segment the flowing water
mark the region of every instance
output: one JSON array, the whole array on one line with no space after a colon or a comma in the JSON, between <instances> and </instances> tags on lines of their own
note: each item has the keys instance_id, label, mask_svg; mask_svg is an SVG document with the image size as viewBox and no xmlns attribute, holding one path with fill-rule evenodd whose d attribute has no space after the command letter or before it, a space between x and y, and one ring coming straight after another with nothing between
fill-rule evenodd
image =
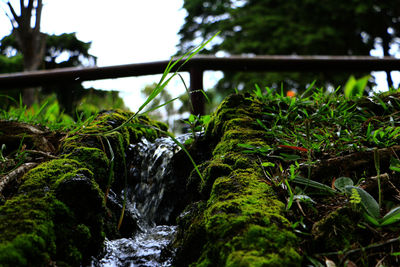
<instances>
[{"instance_id":1,"label":"flowing water","mask_svg":"<svg viewBox=\"0 0 400 267\"><path fill-rule=\"evenodd\" d=\"M159 225L159 226L150 227L130 238L124 238L110 241L106 239L105 246L106 255L98 261L97 266L165 266L170 266L172 259L169 257L161 257L162 250L165 249L172 239L174 235L176 227L174 226Z\"/></svg>"},{"instance_id":2,"label":"flowing water","mask_svg":"<svg viewBox=\"0 0 400 267\"><path fill-rule=\"evenodd\" d=\"M102 258L93 261L91 266L107 266L111 267L122 266L170 266L172 260L170 254L162 255L173 238L176 231L176 226L170 225L157 225L157 222L168 222L172 211L174 207L160 207L160 204L163 199L166 189L173 181L173 177L170 177L169 164L173 155L181 149L175 144L171 138L160 138L151 143L144 139L136 145L131 145L129 154L134 155L129 172L130 185L127 189L128 200L126 204L126 208L138 221L139 230L133 237L114 240L106 240L104 251ZM179 142L183 142L191 136L185 135L178 138Z\"/></svg>"}]
</instances>

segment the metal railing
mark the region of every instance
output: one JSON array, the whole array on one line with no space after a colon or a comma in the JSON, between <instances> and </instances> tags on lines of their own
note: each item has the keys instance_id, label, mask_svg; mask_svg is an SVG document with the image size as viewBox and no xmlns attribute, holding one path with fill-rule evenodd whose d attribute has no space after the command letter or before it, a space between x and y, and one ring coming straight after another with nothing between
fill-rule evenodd
<instances>
[{"instance_id":1,"label":"metal railing","mask_svg":"<svg viewBox=\"0 0 400 267\"><path fill-rule=\"evenodd\" d=\"M325 72L336 71L385 71L400 70L400 59L388 57L380 58L364 56L252 56L248 57L242 56L217 57L213 56L196 56L186 63L179 71L190 72L190 90L193 91L191 97L194 108L193 113L198 114L204 114L204 96L198 91L203 89L203 72L207 70L232 71L273 72L288 71L304 72L311 71ZM169 61L152 62L122 65L103 67L89 67L65 68L49 70L3 74L0 75L0 89L20 88L23 87L65 83L73 83L94 80L158 74L163 73Z\"/></svg>"}]
</instances>

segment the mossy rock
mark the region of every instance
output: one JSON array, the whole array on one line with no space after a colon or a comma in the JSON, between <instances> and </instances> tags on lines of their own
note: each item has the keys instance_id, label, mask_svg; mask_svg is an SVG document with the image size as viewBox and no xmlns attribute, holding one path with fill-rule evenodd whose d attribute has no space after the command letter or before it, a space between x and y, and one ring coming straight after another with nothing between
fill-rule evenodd
<instances>
[{"instance_id":1,"label":"mossy rock","mask_svg":"<svg viewBox=\"0 0 400 267\"><path fill-rule=\"evenodd\" d=\"M200 166L205 181L199 184L198 188L200 196L207 199L190 206L179 220L179 231L174 244L177 248L177 254L175 260L175 266L299 266L302 258L297 250L298 241L291 229L289 221L284 216L285 206L276 196L273 188L266 183L262 171L256 163L257 158L253 155L242 153L243 149L237 145L244 143L256 146L266 146L268 140L259 128L256 120L262 116L262 105L259 101L240 95L233 95L225 99L213 115L207 127L205 137L214 146L211 159ZM190 182L194 184L192 175Z\"/></svg>"},{"instance_id":2,"label":"mossy rock","mask_svg":"<svg viewBox=\"0 0 400 267\"><path fill-rule=\"evenodd\" d=\"M92 169L94 178L99 185L102 190L105 190L108 182L108 178L110 162L108 158L106 153L100 149L91 147L87 147L81 146L82 147L77 147L72 150L69 154L64 155L65 158L72 159L80 162L84 167Z\"/></svg>"},{"instance_id":3,"label":"mossy rock","mask_svg":"<svg viewBox=\"0 0 400 267\"><path fill-rule=\"evenodd\" d=\"M166 125L152 121L145 117L136 118L128 123L124 124L134 113L119 111L111 111L100 114L97 118L84 128L70 133L61 140L61 148L59 158L42 163L24 175L14 193L5 200L0 207L0 266L45 266L49 265L66 266L76 266L88 264L91 256L97 255L101 248L105 237L105 230L116 233L116 222L121 210L108 212L105 203L105 193L108 187L123 188L124 182L123 175L118 175L126 172L125 157L125 151L131 143L137 142L142 138L153 140L161 135L157 128L166 130ZM122 227L123 231L131 234L132 230ZM133 221L129 223L136 229L136 225ZM117 131L109 131L118 127ZM118 179L108 179L116 176Z\"/></svg>"}]
</instances>

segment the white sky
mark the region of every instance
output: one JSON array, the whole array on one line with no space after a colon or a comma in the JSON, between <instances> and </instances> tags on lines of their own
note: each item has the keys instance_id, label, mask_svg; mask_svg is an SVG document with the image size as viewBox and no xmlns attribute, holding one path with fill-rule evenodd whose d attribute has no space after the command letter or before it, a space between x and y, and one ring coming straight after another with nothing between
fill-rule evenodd
<instances>
[{"instance_id":1,"label":"white sky","mask_svg":"<svg viewBox=\"0 0 400 267\"><path fill-rule=\"evenodd\" d=\"M57 34L76 32L78 39L87 42L92 41L90 53L97 57L97 66L105 66L166 60L176 53L176 46L179 40L178 31L183 24L186 11L182 8L184 0L62 0L44 0L41 29L44 33ZM84 83L85 87L94 87L100 89L118 90L129 108L134 111L140 106L143 100L140 91L145 85L160 81L160 76L156 75L89 82ZM0 39L11 32L11 26L9 20L4 14L4 10L9 11L5 0L1 0L0 21ZM186 91L179 78L171 81L168 88L171 94L176 97ZM212 86L215 82L214 74L207 72L204 80L206 88ZM10 2L18 7L20 1L12 0ZM188 83L188 73L183 73L184 78Z\"/></svg>"},{"instance_id":2,"label":"white sky","mask_svg":"<svg viewBox=\"0 0 400 267\"><path fill-rule=\"evenodd\" d=\"M44 4L41 27L43 32L54 34L76 32L79 39L86 42L91 41L92 45L89 52L98 58L97 66L105 66L163 60L167 60L175 53L179 38L177 34L184 21L186 11L182 9L183 0L62 0L44 0ZM146 84L150 84L159 80L159 75L96 81L83 83L87 87L92 86L99 89L119 90L127 106L134 112L143 101L140 91ZM6 5L7 0L0 0L0 38L11 33L11 24L3 12L8 9ZM173 97L178 96L184 92L184 87L178 78L172 82L168 88ZM204 79L205 88L210 88L222 74L218 72L206 72ZM381 88L379 89L387 90L386 75L382 73L376 75ZM400 82L398 75L394 79L395 85ZM11 3L18 5L19 1L11 0ZM184 73L184 77L188 83L188 74ZM379 55L380 51L376 51L374 55Z\"/></svg>"}]
</instances>

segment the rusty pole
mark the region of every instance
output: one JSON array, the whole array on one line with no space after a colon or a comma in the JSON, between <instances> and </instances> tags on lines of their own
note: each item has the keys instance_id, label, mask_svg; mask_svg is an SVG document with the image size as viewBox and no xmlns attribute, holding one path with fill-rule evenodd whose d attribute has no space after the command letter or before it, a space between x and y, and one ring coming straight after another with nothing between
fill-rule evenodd
<instances>
[{"instance_id":1,"label":"rusty pole","mask_svg":"<svg viewBox=\"0 0 400 267\"><path fill-rule=\"evenodd\" d=\"M192 102L193 108L193 110L191 110L192 114L197 115L204 115L205 113L205 98L202 92L204 88L203 83L203 71L200 67L192 66L189 71L190 75L190 98Z\"/></svg>"}]
</instances>

